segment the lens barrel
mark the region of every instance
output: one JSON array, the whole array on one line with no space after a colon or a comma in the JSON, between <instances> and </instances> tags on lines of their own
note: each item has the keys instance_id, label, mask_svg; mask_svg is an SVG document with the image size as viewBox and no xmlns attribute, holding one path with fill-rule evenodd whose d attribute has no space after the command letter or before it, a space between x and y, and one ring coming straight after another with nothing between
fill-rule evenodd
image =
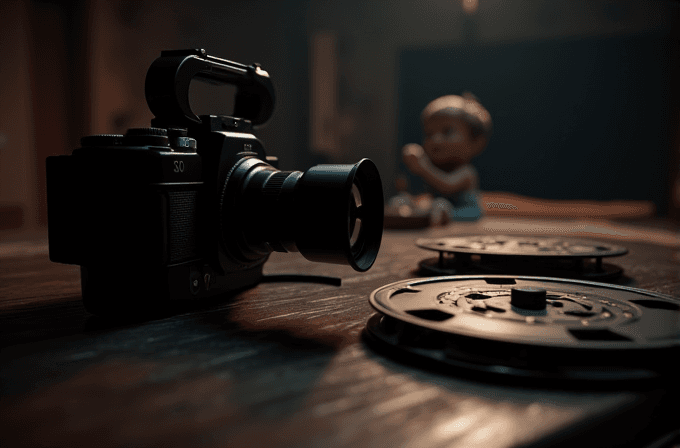
<instances>
[{"instance_id":1,"label":"lens barrel","mask_svg":"<svg viewBox=\"0 0 680 448\"><path fill-rule=\"evenodd\" d=\"M327 263L345 264L360 272L368 270L376 259L381 242L383 227L383 197L382 186L377 166L369 159L364 159L353 165L316 165L305 172L295 171L279 171L260 159L246 158L235 167L226 183L222 198L222 239L227 251L241 262L253 262L273 251L286 252L299 252L308 260Z\"/></svg>"}]
</instances>

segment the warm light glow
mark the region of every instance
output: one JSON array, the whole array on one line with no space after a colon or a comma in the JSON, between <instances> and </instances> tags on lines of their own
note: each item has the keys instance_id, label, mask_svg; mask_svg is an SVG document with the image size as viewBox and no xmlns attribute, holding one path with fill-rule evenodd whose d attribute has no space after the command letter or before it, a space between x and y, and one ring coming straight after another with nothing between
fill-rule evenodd
<instances>
[{"instance_id":1,"label":"warm light glow","mask_svg":"<svg viewBox=\"0 0 680 448\"><path fill-rule=\"evenodd\" d=\"M468 14L473 14L477 11L478 7L478 0L461 0L462 6L464 11Z\"/></svg>"},{"instance_id":2,"label":"warm light glow","mask_svg":"<svg viewBox=\"0 0 680 448\"><path fill-rule=\"evenodd\" d=\"M474 424L481 420L484 416L484 412L479 411L475 413L472 412L456 418L438 426L435 430L435 436L440 439L448 439L462 435L472 429Z\"/></svg>"}]
</instances>

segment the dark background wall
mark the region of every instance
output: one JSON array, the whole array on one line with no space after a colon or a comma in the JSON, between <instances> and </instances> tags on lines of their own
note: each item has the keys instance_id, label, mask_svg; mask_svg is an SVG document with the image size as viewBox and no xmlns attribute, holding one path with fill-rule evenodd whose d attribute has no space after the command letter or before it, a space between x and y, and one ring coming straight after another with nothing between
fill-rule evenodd
<instances>
[{"instance_id":1,"label":"dark background wall","mask_svg":"<svg viewBox=\"0 0 680 448\"><path fill-rule=\"evenodd\" d=\"M479 160L482 175L487 187L525 193L529 177L488 175L514 151L521 160L553 167L566 160L570 173L583 166L569 147L583 147L577 121L547 120L540 126L527 127L508 106L519 88L502 89L514 79L541 81L540 73L553 76L553 69L540 66L541 57L561 62L549 49L554 42L573 42L572 57L581 57L577 48L584 48L588 58L604 65L599 74L614 74L607 64L620 62L603 47L591 48L590 44L645 34L667 40L670 47L639 55L663 73L661 85L638 84L649 78L634 78L651 67L647 62L630 67L633 77L608 87L610 98L591 103L593 90L578 89L561 97L537 98L552 91L547 85L530 93L548 110L569 110L572 118L587 113L603 117L601 127L636 140L623 158L607 136L586 144L604 154L617 153L613 159L626 172L660 173L662 194L637 188L634 197L664 202L676 189L680 208L680 182L676 184L680 156L678 100L678 3L660 0L526 1L480 0L475 13L465 13L461 1L435 0L374 2L360 1L259 0L138 2L118 0L8 0L0 3L4 25L0 33L0 80L0 228L38 229L45 225L44 158L51 154L69 154L78 144L80 136L91 133L119 133L132 126L147 126L151 116L144 101L143 82L148 66L162 49L200 47L215 55L245 63L259 62L271 74L277 91L277 109L270 123L258 133L271 153L280 157L283 169L302 169L321 161L348 163L367 156L377 161L388 196L394 193L394 180L400 172L400 145L411 139L418 141L417 122L408 118L417 115L427 96L472 90L492 111L496 129L490 148ZM312 53L318 35L328 36L334 47L333 82L323 87L335 90L337 100L324 118L324 128L337 137L332 148L316 147L312 132L310 109L320 92L311 90L310 65L319 56ZM648 145L638 144L641 133L632 133L631 114L608 114L601 105L587 112L586 104L607 104L616 91L636 91L624 98L646 107L667 107L656 124L649 120ZM495 71L507 71L508 64L483 71L488 78L467 70L473 49L493 67L493 48L514 48L529 52L526 59L537 66L521 66L501 84L490 76ZM232 99L230 90L192 85L192 103L199 112L229 112ZM449 57L451 77L425 79L413 92L424 97L407 103L404 89L415 66L424 65L422 73L437 76L431 69L444 54L457 55L459 62ZM628 176L604 182L614 192L624 191ZM545 182L545 168L532 173L535 187ZM586 188L569 193L575 200L592 191ZM522 131L526 144L519 143L511 132ZM660 103L653 96L668 94L668 101ZM590 74L580 72L581 83L588 83ZM530 155L542 146L542 160ZM669 63L658 69L658 56ZM571 87L579 85L574 79L566 79ZM410 57L416 58L414 64L404 62Z\"/></svg>"},{"instance_id":2,"label":"dark background wall","mask_svg":"<svg viewBox=\"0 0 680 448\"><path fill-rule=\"evenodd\" d=\"M670 148L673 137L668 119L674 106L671 102L670 51L672 43L667 35L660 33L645 33L634 35L544 39L538 41L480 44L473 42L451 47L411 49L402 51L399 66L399 145L423 140L419 112L432 98L468 90L478 97L494 119L494 132L486 151L472 161L479 171L482 190L508 191L540 198L608 200L624 199L653 200L659 213L666 213L669 199Z\"/></svg>"}]
</instances>

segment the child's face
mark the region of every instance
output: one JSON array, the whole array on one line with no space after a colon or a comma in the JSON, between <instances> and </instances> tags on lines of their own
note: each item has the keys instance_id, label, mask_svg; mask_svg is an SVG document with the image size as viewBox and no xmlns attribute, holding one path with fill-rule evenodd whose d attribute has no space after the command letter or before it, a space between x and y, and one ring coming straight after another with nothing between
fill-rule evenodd
<instances>
[{"instance_id":1,"label":"child's face","mask_svg":"<svg viewBox=\"0 0 680 448\"><path fill-rule=\"evenodd\" d=\"M468 163L472 158L480 153L484 149L484 144L479 141L483 138L473 139L468 123L457 117L440 114L435 114L426 119L423 125L425 134L425 140L423 144L424 151L435 165L460 165Z\"/></svg>"}]
</instances>

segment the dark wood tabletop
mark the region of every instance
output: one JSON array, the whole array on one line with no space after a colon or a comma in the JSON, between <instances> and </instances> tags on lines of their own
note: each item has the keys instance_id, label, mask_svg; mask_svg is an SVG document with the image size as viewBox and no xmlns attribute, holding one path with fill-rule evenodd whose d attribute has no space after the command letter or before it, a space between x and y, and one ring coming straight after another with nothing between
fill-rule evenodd
<instances>
[{"instance_id":1,"label":"dark wood tabletop","mask_svg":"<svg viewBox=\"0 0 680 448\"><path fill-rule=\"evenodd\" d=\"M680 297L680 248L676 229L620 225L602 222L484 220L474 223L411 231L386 231L376 265L363 274L344 266L309 262L297 254L273 254L265 266L265 274L298 273L341 277L343 286L293 282L263 283L231 297L225 297L176 314L139 321L110 321L88 314L81 304L79 268L49 262L46 238L6 239L0 244L0 443L4 446L146 446L439 447L576 446L645 446L680 424L674 380L640 384L573 386L556 381L536 384L483 376L403 356L369 342L364 333L366 322L375 312L368 303L369 293L385 284L417 276L417 262L432 254L414 246L415 238L484 233L556 234L611 241L629 248L629 253L612 261L626 270L623 284Z\"/></svg>"}]
</instances>

